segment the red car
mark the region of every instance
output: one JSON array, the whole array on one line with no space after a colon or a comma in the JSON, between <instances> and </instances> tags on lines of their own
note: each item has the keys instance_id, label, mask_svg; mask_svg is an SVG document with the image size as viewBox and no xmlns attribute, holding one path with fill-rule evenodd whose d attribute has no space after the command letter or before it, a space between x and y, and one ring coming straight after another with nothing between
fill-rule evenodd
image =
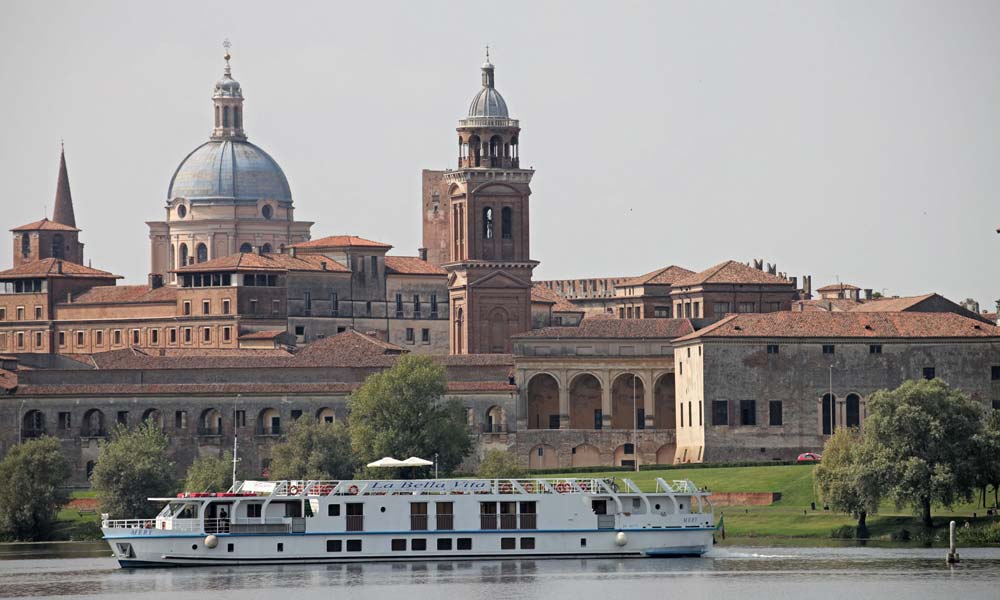
<instances>
[{"instance_id":1,"label":"red car","mask_svg":"<svg viewBox=\"0 0 1000 600\"><path fill-rule=\"evenodd\" d=\"M821 462L821 455L816 453L807 452L799 455L796 461L802 463L813 462Z\"/></svg>"}]
</instances>

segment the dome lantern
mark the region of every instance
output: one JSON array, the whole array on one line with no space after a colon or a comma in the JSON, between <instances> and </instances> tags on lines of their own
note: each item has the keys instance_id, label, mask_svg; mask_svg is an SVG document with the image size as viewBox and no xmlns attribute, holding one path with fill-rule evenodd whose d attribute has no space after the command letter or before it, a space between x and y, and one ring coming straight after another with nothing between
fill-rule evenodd
<instances>
[{"instance_id":1,"label":"dome lantern","mask_svg":"<svg viewBox=\"0 0 1000 600\"><path fill-rule=\"evenodd\" d=\"M246 140L246 136L243 126L243 96L240 84L232 78L230 61L231 57L229 50L230 44L228 40L223 43L226 50L224 55L225 65L223 77L215 85L214 92L212 97L214 106L214 128L211 138L217 140Z\"/></svg>"}]
</instances>

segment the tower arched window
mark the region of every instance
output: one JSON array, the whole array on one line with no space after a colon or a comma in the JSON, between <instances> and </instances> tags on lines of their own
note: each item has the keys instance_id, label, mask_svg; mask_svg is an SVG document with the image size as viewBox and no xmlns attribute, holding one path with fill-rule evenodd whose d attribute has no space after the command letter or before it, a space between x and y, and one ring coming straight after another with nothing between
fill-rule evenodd
<instances>
[{"instance_id":1,"label":"tower arched window","mask_svg":"<svg viewBox=\"0 0 1000 600\"><path fill-rule=\"evenodd\" d=\"M55 234L52 239L51 246L51 257L61 259L65 258L65 252L64 239L61 234Z\"/></svg>"},{"instance_id":2,"label":"tower arched window","mask_svg":"<svg viewBox=\"0 0 1000 600\"><path fill-rule=\"evenodd\" d=\"M186 266L188 263L188 248L185 243L181 243L179 246L180 262L180 266Z\"/></svg>"},{"instance_id":3,"label":"tower arched window","mask_svg":"<svg viewBox=\"0 0 1000 600\"><path fill-rule=\"evenodd\" d=\"M198 263L202 263L208 261L208 253L206 244L200 242L196 247L196 259Z\"/></svg>"},{"instance_id":4,"label":"tower arched window","mask_svg":"<svg viewBox=\"0 0 1000 600\"><path fill-rule=\"evenodd\" d=\"M31 249L30 248L30 237L28 233L24 233L21 237L21 251L22 257L26 258L30 256Z\"/></svg>"},{"instance_id":5,"label":"tower arched window","mask_svg":"<svg viewBox=\"0 0 1000 600\"><path fill-rule=\"evenodd\" d=\"M234 113L234 128L241 128L241 109L238 107L234 107L233 111Z\"/></svg>"},{"instance_id":6,"label":"tower arched window","mask_svg":"<svg viewBox=\"0 0 1000 600\"><path fill-rule=\"evenodd\" d=\"M494 235L493 209L487 206L483 210L483 239L492 239Z\"/></svg>"},{"instance_id":7,"label":"tower arched window","mask_svg":"<svg viewBox=\"0 0 1000 600\"><path fill-rule=\"evenodd\" d=\"M509 207L504 207L501 212L501 217L502 239L512 239L512 209Z\"/></svg>"},{"instance_id":8,"label":"tower arched window","mask_svg":"<svg viewBox=\"0 0 1000 600\"><path fill-rule=\"evenodd\" d=\"M217 104L215 107L215 126L218 127L220 126L221 117L220 112L220 108Z\"/></svg>"},{"instance_id":9,"label":"tower arched window","mask_svg":"<svg viewBox=\"0 0 1000 600\"><path fill-rule=\"evenodd\" d=\"M226 106L223 109L223 128L230 128L230 107Z\"/></svg>"},{"instance_id":10,"label":"tower arched window","mask_svg":"<svg viewBox=\"0 0 1000 600\"><path fill-rule=\"evenodd\" d=\"M241 244L239 251L242 253L252 253L252 247L250 243L246 243Z\"/></svg>"},{"instance_id":11,"label":"tower arched window","mask_svg":"<svg viewBox=\"0 0 1000 600\"><path fill-rule=\"evenodd\" d=\"M269 243L264 243L261 248L261 252L264 253L272 253L273 249L271 244Z\"/></svg>"}]
</instances>

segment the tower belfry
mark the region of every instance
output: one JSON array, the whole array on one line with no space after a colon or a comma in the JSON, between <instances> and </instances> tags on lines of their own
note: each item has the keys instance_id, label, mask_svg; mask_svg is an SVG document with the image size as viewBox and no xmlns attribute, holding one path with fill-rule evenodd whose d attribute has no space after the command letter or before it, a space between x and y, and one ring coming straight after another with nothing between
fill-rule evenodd
<instances>
[{"instance_id":1,"label":"tower belfry","mask_svg":"<svg viewBox=\"0 0 1000 600\"><path fill-rule=\"evenodd\" d=\"M482 87L472 100L467 116L460 120L457 128L459 152L457 169L441 173L439 194L445 197L446 218L433 222L425 220L425 238L447 239L447 246L435 255L449 275L451 327L451 350L452 354L512 352L511 335L530 330L530 298L532 271L538 263L530 259L529 234L529 199L533 170L521 169L519 163L520 122L510 117L506 102L495 86L495 68L488 55L481 69Z\"/></svg>"}]
</instances>

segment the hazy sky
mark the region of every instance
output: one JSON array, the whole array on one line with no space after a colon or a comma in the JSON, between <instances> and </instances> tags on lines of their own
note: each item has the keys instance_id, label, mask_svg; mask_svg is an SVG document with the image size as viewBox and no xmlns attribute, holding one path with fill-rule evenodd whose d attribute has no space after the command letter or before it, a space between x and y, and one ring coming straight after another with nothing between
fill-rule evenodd
<instances>
[{"instance_id":1,"label":"hazy sky","mask_svg":"<svg viewBox=\"0 0 1000 600\"><path fill-rule=\"evenodd\" d=\"M279 161L290 181L298 219L315 221L313 237L350 233L392 243L397 254L414 254L420 243L420 170L455 167L456 125L479 86L484 44L493 46L497 85L522 127L522 165L536 168L532 199L532 258L542 261L535 278L637 275L671 263L697 271L727 259L763 258L792 275L813 274L814 287L839 280L900 295L937 291L957 301L970 295L989 308L1000 295L1000 210L1000 2L809 2L366 2L5 2L0 5L0 170L4 230L38 219L52 209L60 139L64 137L78 224L92 265L143 282L150 264L146 220L163 220L168 182L178 163L211 133L211 88L222 72L222 40L232 40L233 76L244 86L247 135ZM0 245L0 265L11 264L10 242Z\"/></svg>"}]
</instances>

